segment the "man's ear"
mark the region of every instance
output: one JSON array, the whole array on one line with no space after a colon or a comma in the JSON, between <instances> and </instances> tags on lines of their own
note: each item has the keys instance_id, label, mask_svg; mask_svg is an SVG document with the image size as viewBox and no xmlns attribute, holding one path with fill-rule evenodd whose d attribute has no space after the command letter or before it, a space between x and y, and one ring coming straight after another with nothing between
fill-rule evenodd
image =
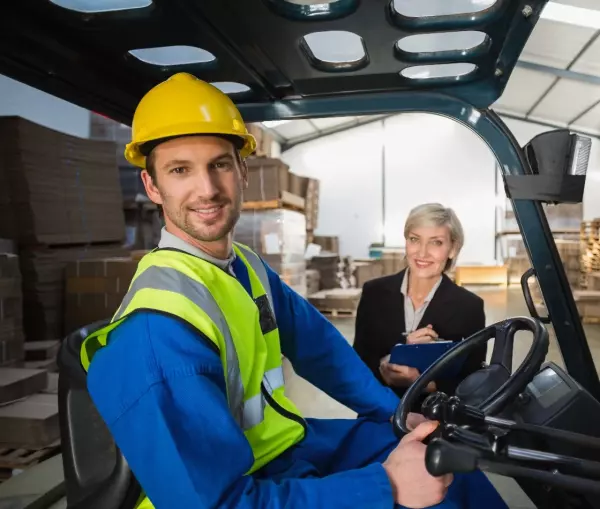
<instances>
[{"instance_id":1,"label":"man's ear","mask_svg":"<svg viewBox=\"0 0 600 509\"><path fill-rule=\"evenodd\" d=\"M148 171L145 168L141 173L141 177L147 194L151 201L158 205L162 205L163 201L160 193L158 188L155 183Z\"/></svg>"}]
</instances>

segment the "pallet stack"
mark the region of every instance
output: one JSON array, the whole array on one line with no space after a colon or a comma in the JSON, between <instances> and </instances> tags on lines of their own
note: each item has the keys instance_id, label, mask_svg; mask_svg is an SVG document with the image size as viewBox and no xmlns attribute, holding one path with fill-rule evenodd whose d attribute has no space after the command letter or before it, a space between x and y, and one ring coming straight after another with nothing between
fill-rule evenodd
<instances>
[{"instance_id":1,"label":"pallet stack","mask_svg":"<svg viewBox=\"0 0 600 509\"><path fill-rule=\"evenodd\" d=\"M319 289L322 290L349 287L349 282L344 278L343 264L338 254L325 251L311 258L308 263L309 269L319 272Z\"/></svg>"},{"instance_id":2,"label":"pallet stack","mask_svg":"<svg viewBox=\"0 0 600 509\"><path fill-rule=\"evenodd\" d=\"M0 367L12 366L24 360L25 355L23 325L22 319L23 311L23 303L21 283L21 275L18 255L0 252Z\"/></svg>"},{"instance_id":3,"label":"pallet stack","mask_svg":"<svg viewBox=\"0 0 600 509\"><path fill-rule=\"evenodd\" d=\"M306 217L300 212L283 208L268 209L244 210L237 224L234 234L234 240L248 246L261 256L274 271L278 273L289 286L301 295L306 296L307 292L306 273L306 262L304 258L306 243Z\"/></svg>"},{"instance_id":4,"label":"pallet stack","mask_svg":"<svg viewBox=\"0 0 600 509\"><path fill-rule=\"evenodd\" d=\"M58 380L56 374L51 374L43 369L9 368L0 368L0 482L25 469L59 452L60 448L59 414L57 396Z\"/></svg>"},{"instance_id":5,"label":"pallet stack","mask_svg":"<svg viewBox=\"0 0 600 509\"><path fill-rule=\"evenodd\" d=\"M114 143L78 138L54 131L18 117L2 117L0 122L0 236L13 242L17 256L0 256L0 333L2 345L10 344L12 348L1 351L10 366L0 368L0 472L11 472L27 466L58 449L58 409L56 391L56 358L62 338L69 332L65 326L65 268L70 261L106 256L124 256L125 227ZM22 333L17 325L22 316Z\"/></svg>"},{"instance_id":6,"label":"pallet stack","mask_svg":"<svg viewBox=\"0 0 600 509\"><path fill-rule=\"evenodd\" d=\"M64 271L69 261L86 258L123 255L124 251L121 247L125 238L125 226L114 142L83 139L57 132L17 117L0 118L0 133L3 141L0 147L0 179L4 196L0 201L8 214L0 216L0 235L14 240L18 247L22 277L24 329L27 341L55 340L64 336Z\"/></svg>"},{"instance_id":7,"label":"pallet stack","mask_svg":"<svg viewBox=\"0 0 600 509\"><path fill-rule=\"evenodd\" d=\"M336 289L323 290L308 297L309 302L325 316L332 318L351 318L356 317L357 310L360 299L362 293L362 289L352 288L338 288Z\"/></svg>"},{"instance_id":8,"label":"pallet stack","mask_svg":"<svg viewBox=\"0 0 600 509\"><path fill-rule=\"evenodd\" d=\"M584 289L588 287L588 283L589 275L600 271L600 219L595 219L591 221L585 221L581 223L580 234L580 246L581 252L580 265L581 273L580 286Z\"/></svg>"},{"instance_id":9,"label":"pallet stack","mask_svg":"<svg viewBox=\"0 0 600 509\"><path fill-rule=\"evenodd\" d=\"M110 318L115 314L127 292L137 268L139 259L135 257L123 257L121 258L105 258L73 261L68 264L66 270L65 323L66 330L74 330L92 323Z\"/></svg>"}]
</instances>

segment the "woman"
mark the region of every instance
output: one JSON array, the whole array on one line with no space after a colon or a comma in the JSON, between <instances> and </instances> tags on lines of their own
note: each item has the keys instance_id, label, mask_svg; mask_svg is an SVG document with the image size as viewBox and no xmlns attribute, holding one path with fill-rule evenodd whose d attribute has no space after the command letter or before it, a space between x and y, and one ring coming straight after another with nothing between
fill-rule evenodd
<instances>
[{"instance_id":1,"label":"woman","mask_svg":"<svg viewBox=\"0 0 600 509\"><path fill-rule=\"evenodd\" d=\"M464 242L463 229L454 211L439 204L432 203L418 206L411 211L405 225L406 252L407 268L399 273L369 281L364 286L357 314L354 345L355 350L382 383L393 388L400 398L420 374L415 368L389 364L390 352L397 343L427 343L438 339L460 341L483 329L486 321L483 300L471 292L453 283L445 273L452 268ZM426 389L430 392L437 390L452 394L462 379L481 368L485 360L487 348L485 344L468 355L457 378L437 380Z\"/></svg>"}]
</instances>

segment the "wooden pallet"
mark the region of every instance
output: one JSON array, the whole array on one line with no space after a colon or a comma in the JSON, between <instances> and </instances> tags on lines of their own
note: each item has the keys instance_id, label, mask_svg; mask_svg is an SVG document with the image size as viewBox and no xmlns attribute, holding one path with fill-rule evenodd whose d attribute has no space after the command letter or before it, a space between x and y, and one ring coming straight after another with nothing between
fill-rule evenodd
<instances>
[{"instance_id":1,"label":"wooden pallet","mask_svg":"<svg viewBox=\"0 0 600 509\"><path fill-rule=\"evenodd\" d=\"M357 310L345 309L318 309L320 313L327 317L334 318L356 318Z\"/></svg>"},{"instance_id":2,"label":"wooden pallet","mask_svg":"<svg viewBox=\"0 0 600 509\"><path fill-rule=\"evenodd\" d=\"M269 210L282 208L284 209L293 210L301 212L305 212L305 202L304 198L282 190L280 199L276 199L264 201L249 201L243 202L243 210Z\"/></svg>"},{"instance_id":3,"label":"wooden pallet","mask_svg":"<svg viewBox=\"0 0 600 509\"><path fill-rule=\"evenodd\" d=\"M32 466L56 454L60 451L60 440L58 440L43 448L13 447L3 444L0 447L0 470L5 470L24 469Z\"/></svg>"}]
</instances>

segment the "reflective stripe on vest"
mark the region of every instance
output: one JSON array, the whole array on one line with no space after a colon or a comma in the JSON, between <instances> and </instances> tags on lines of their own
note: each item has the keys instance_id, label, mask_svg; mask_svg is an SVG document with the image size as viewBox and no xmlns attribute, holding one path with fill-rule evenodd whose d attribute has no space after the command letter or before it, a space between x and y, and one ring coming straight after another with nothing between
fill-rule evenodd
<instances>
[{"instance_id":1,"label":"reflective stripe on vest","mask_svg":"<svg viewBox=\"0 0 600 509\"><path fill-rule=\"evenodd\" d=\"M267 403L263 395L259 393L244 403L244 388L241 380L240 365L229 327L221 310L207 288L202 284L188 277L176 269L164 267L152 266L143 272L134 280L113 321L118 321L131 302L137 291L144 289L152 289L177 292L183 295L205 311L218 328L224 339L226 349L228 401L231 414L243 430L249 429L261 423L264 419L264 413ZM281 366L264 373L263 382L266 390L270 394L284 385L283 370ZM262 269L268 285L267 273L261 263ZM270 285L266 289L270 298ZM262 276L258 274L262 284ZM250 264L252 257L248 257Z\"/></svg>"},{"instance_id":2,"label":"reflective stripe on vest","mask_svg":"<svg viewBox=\"0 0 600 509\"><path fill-rule=\"evenodd\" d=\"M236 243L236 245L243 253L251 267L254 270L266 292L271 308L274 313L274 307L272 293L266 269L260 258L253 252L243 245Z\"/></svg>"},{"instance_id":3,"label":"reflective stripe on vest","mask_svg":"<svg viewBox=\"0 0 600 509\"><path fill-rule=\"evenodd\" d=\"M267 403L263 395L262 394L258 394L247 400L244 406L244 424L247 429L258 424L264 420L264 413ZM263 384L269 395L272 395L275 390L284 386L284 377L282 367L278 367L266 372L263 378Z\"/></svg>"}]
</instances>

